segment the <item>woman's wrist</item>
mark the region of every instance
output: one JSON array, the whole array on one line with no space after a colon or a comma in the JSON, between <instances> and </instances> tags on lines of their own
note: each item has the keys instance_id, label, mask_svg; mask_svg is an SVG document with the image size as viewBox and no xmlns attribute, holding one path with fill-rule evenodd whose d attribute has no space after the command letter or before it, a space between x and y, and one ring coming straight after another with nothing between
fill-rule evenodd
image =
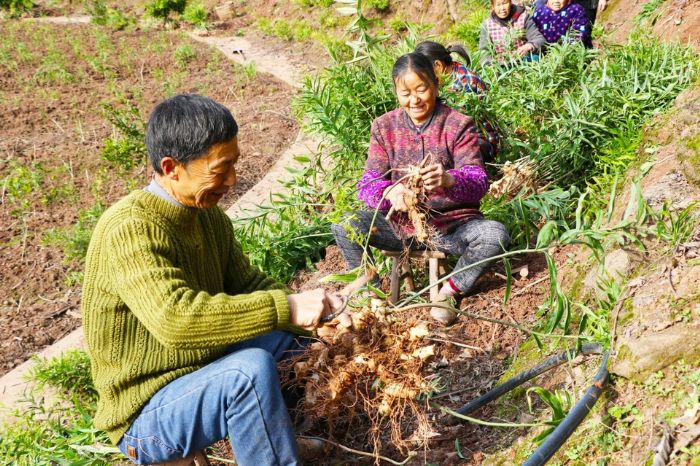
<instances>
[{"instance_id":1,"label":"woman's wrist","mask_svg":"<svg viewBox=\"0 0 700 466\"><path fill-rule=\"evenodd\" d=\"M454 176L448 171L445 171L443 175L443 188L445 189L449 189L455 186L456 180Z\"/></svg>"}]
</instances>

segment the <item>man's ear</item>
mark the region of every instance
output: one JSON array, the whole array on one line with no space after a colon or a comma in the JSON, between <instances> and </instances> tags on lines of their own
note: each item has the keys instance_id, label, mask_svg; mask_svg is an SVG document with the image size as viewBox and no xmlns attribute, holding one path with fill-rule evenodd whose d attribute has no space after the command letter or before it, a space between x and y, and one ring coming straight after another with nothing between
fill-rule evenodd
<instances>
[{"instance_id":1,"label":"man's ear","mask_svg":"<svg viewBox=\"0 0 700 466\"><path fill-rule=\"evenodd\" d=\"M164 176L176 181L178 180L178 168L180 164L172 157L167 156L162 158L160 162L160 166Z\"/></svg>"}]
</instances>

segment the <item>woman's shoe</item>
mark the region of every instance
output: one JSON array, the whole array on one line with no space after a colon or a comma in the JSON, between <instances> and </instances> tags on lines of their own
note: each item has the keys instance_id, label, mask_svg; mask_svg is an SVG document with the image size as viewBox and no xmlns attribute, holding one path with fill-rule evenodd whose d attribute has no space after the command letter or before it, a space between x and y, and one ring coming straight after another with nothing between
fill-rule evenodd
<instances>
[{"instance_id":1,"label":"woman's shoe","mask_svg":"<svg viewBox=\"0 0 700 466\"><path fill-rule=\"evenodd\" d=\"M457 314L454 310L441 307L432 307L430 310L430 317L445 326L453 324L456 319ZM453 307L456 305L456 300L452 296L440 293L432 303L437 304L445 305Z\"/></svg>"}]
</instances>

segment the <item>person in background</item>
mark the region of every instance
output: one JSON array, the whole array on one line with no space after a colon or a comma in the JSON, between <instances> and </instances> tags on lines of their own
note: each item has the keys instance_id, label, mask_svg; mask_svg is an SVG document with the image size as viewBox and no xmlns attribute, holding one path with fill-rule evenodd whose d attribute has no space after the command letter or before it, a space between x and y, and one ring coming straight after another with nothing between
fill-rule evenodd
<instances>
[{"instance_id":1,"label":"person in background","mask_svg":"<svg viewBox=\"0 0 700 466\"><path fill-rule=\"evenodd\" d=\"M422 166L420 173L427 198L421 201L431 210L426 217L428 224L433 226L436 233L430 240L439 250L458 257L457 270L478 263L472 267L457 273L441 287L437 301L442 304L471 291L477 279L493 263L487 260L501 253L509 246L509 235L501 223L485 219L479 209L481 199L488 190L487 176L480 153L474 120L442 103L438 98L439 85L431 60L416 52L401 56L393 67L392 76L399 107L375 119L372 124L368 154L364 172L357 184L358 196L370 210L361 210L350 215L347 222L332 225L333 234L349 268L354 269L361 265L365 251L357 239L369 237L369 245L388 250L425 249L426 245L416 241L414 227L405 213L417 194L404 186L400 180L409 168ZM444 325L450 325L456 317L456 312L433 306L429 315ZM374 208L384 212L375 216ZM387 211L395 212L387 219Z\"/></svg>"},{"instance_id":2,"label":"person in background","mask_svg":"<svg viewBox=\"0 0 700 466\"><path fill-rule=\"evenodd\" d=\"M608 2L607 0L573 0L573 2L582 6L585 10L588 16L592 26L594 25L596 20L598 11L603 11L606 9Z\"/></svg>"},{"instance_id":3,"label":"person in background","mask_svg":"<svg viewBox=\"0 0 700 466\"><path fill-rule=\"evenodd\" d=\"M239 157L238 127L228 108L204 96L187 94L171 97L155 106L147 124L146 145L155 176L147 187L133 191L108 209L97 222L87 253L81 306L86 343L91 360L92 377L99 396L94 422L135 464L152 464L183 458L228 436L239 466L298 465L300 453L309 453L308 445L298 445L280 385L276 363L291 351L299 349L295 335L317 327L321 318L340 305L338 298L320 289L294 294L250 264L236 240L230 219L217 204L236 181L236 163Z\"/></svg>"},{"instance_id":4,"label":"person in background","mask_svg":"<svg viewBox=\"0 0 700 466\"><path fill-rule=\"evenodd\" d=\"M513 4L510 0L491 0L491 12L489 16L482 24L480 32L479 49L482 53L481 64L486 65L491 64L495 61L502 64L506 62L513 55L529 61L538 61L541 47L546 43L545 39L529 15L522 6Z\"/></svg>"},{"instance_id":5,"label":"person in background","mask_svg":"<svg viewBox=\"0 0 700 466\"><path fill-rule=\"evenodd\" d=\"M427 57L433 64L434 69L439 82L443 76L448 75L451 82L449 89L453 92L460 93L472 93L480 96L487 92L488 87L478 75L468 68L470 64L470 58L463 46L457 45L446 47L434 41L424 41L417 45L415 51ZM479 131L479 144L482 157L485 162L492 162L497 155L499 142L499 133L488 121L483 121L483 131ZM464 64L452 59L451 53L455 53L463 58Z\"/></svg>"},{"instance_id":6,"label":"person in background","mask_svg":"<svg viewBox=\"0 0 700 466\"><path fill-rule=\"evenodd\" d=\"M581 5L569 2L569 0L547 0L547 2L537 4L533 15L533 19L539 30L546 39L548 43L554 43L561 42L568 40L581 41L586 48L592 48L591 23L585 10Z\"/></svg>"}]
</instances>

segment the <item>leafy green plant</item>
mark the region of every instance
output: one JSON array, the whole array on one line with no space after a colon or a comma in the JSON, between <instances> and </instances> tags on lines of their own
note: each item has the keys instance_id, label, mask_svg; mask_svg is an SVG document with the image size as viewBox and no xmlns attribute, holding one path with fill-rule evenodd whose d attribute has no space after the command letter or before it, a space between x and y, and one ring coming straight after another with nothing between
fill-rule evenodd
<instances>
[{"instance_id":1,"label":"leafy green plant","mask_svg":"<svg viewBox=\"0 0 700 466\"><path fill-rule=\"evenodd\" d=\"M667 0L651 0L641 6L640 11L634 19L635 23L639 26L653 26L661 13L660 8Z\"/></svg>"},{"instance_id":2,"label":"leafy green plant","mask_svg":"<svg viewBox=\"0 0 700 466\"><path fill-rule=\"evenodd\" d=\"M33 365L28 374L28 379L36 382L36 387L39 391L46 386L57 388L64 392L73 392L86 399L96 399L97 394L93 386L90 371L90 360L88 354L79 350L71 350L66 352L59 358L49 360L35 356L32 359Z\"/></svg>"},{"instance_id":3,"label":"leafy green plant","mask_svg":"<svg viewBox=\"0 0 700 466\"><path fill-rule=\"evenodd\" d=\"M31 203L30 195L34 192L39 191L42 185L44 177L44 170L40 162L34 161L27 165L12 160L9 165L9 174L2 181L2 186L3 198L7 198L9 202L15 206L11 213L14 217L23 217L29 210Z\"/></svg>"},{"instance_id":4,"label":"leafy green plant","mask_svg":"<svg viewBox=\"0 0 700 466\"><path fill-rule=\"evenodd\" d=\"M49 402L31 393L24 403L25 409L15 411L16 421L0 427L0 463L19 466L52 466L56 465L97 466L107 466L125 459L116 448L111 446L106 434L95 428L92 421L96 406L96 395L90 376L90 367L88 355L80 351L72 351L50 361L34 358L36 364L29 374L30 382L37 382L37 388L49 387L57 391L58 402Z\"/></svg>"},{"instance_id":5,"label":"leafy green plant","mask_svg":"<svg viewBox=\"0 0 700 466\"><path fill-rule=\"evenodd\" d=\"M45 57L41 64L34 73L33 80L38 84L66 84L74 82L76 79L74 75L68 68L68 64L66 56L51 44L47 49Z\"/></svg>"},{"instance_id":6,"label":"leafy green plant","mask_svg":"<svg viewBox=\"0 0 700 466\"><path fill-rule=\"evenodd\" d=\"M376 10L380 11L384 11L388 9L389 7L389 0L365 0L368 7L373 8Z\"/></svg>"},{"instance_id":7,"label":"leafy green plant","mask_svg":"<svg viewBox=\"0 0 700 466\"><path fill-rule=\"evenodd\" d=\"M134 18L130 17L121 11L107 6L103 0L91 0L90 2L86 2L86 8L91 18L91 22L103 26L107 26L116 30L121 30L126 28L134 23Z\"/></svg>"},{"instance_id":8,"label":"leafy green plant","mask_svg":"<svg viewBox=\"0 0 700 466\"><path fill-rule=\"evenodd\" d=\"M334 0L293 0L300 6L309 8L319 6L324 8L328 8L333 4Z\"/></svg>"},{"instance_id":9,"label":"leafy green plant","mask_svg":"<svg viewBox=\"0 0 700 466\"><path fill-rule=\"evenodd\" d=\"M206 8L203 4L195 2L191 3L188 3L183 13L182 17L184 21L200 29L207 29L209 25L208 20L207 22L208 14Z\"/></svg>"},{"instance_id":10,"label":"leafy green plant","mask_svg":"<svg viewBox=\"0 0 700 466\"><path fill-rule=\"evenodd\" d=\"M80 210L77 223L71 227L66 229L51 229L46 231L43 236L43 242L46 244L54 244L60 246L64 253L64 261L69 262L75 259L81 262L84 260L92 233L98 219L105 209L102 203L98 202L89 208Z\"/></svg>"},{"instance_id":11,"label":"leafy green plant","mask_svg":"<svg viewBox=\"0 0 700 466\"><path fill-rule=\"evenodd\" d=\"M651 230L656 234L658 239L668 244L669 249L673 249L690 238L694 231L696 226L696 222L700 214L698 210L698 202L693 202L684 208L677 211L672 210L669 202L665 202L660 210L652 214L654 225Z\"/></svg>"},{"instance_id":12,"label":"leafy green plant","mask_svg":"<svg viewBox=\"0 0 700 466\"><path fill-rule=\"evenodd\" d=\"M470 0L464 3L464 10L468 12L465 19L452 25L444 35L444 40L449 42L454 41L461 42L471 51L476 51L478 47L479 37L481 25L490 13L490 4L477 0Z\"/></svg>"},{"instance_id":13,"label":"leafy green plant","mask_svg":"<svg viewBox=\"0 0 700 466\"><path fill-rule=\"evenodd\" d=\"M285 282L292 278L295 271L301 267L313 268L315 262L320 261L320 250L330 243L332 237L329 231L330 225L328 218L322 214L330 196L322 193L316 194L316 178L319 167L306 157L297 157L298 161L308 164L305 168L293 170L294 178L285 184L287 194L277 194L265 205L261 206L248 217L242 217L235 220L236 236L251 259L251 263L260 267L278 280Z\"/></svg>"},{"instance_id":14,"label":"leafy green plant","mask_svg":"<svg viewBox=\"0 0 700 466\"><path fill-rule=\"evenodd\" d=\"M130 170L135 166L143 162L147 153L145 145L145 133L146 125L137 106L128 99L122 98L123 107L116 107L107 103L102 104L104 116L113 126L115 130L115 135L107 139L101 155L106 160L115 164L125 170Z\"/></svg>"},{"instance_id":15,"label":"leafy green plant","mask_svg":"<svg viewBox=\"0 0 700 466\"><path fill-rule=\"evenodd\" d=\"M288 21L284 19L276 19L272 20L263 16L256 21L256 25L259 30L266 34L273 35L287 41L293 41L302 42L308 39L312 36L313 32L312 26L308 21L302 20L296 20Z\"/></svg>"},{"instance_id":16,"label":"leafy green plant","mask_svg":"<svg viewBox=\"0 0 700 466\"><path fill-rule=\"evenodd\" d=\"M165 24L172 13L177 13L182 14L186 5L186 0L153 0L145 5L145 10L147 14L155 18L162 19Z\"/></svg>"},{"instance_id":17,"label":"leafy green plant","mask_svg":"<svg viewBox=\"0 0 700 466\"><path fill-rule=\"evenodd\" d=\"M16 16L27 10L31 9L34 4L32 0L0 0L0 9L5 10L12 16Z\"/></svg>"},{"instance_id":18,"label":"leafy green plant","mask_svg":"<svg viewBox=\"0 0 700 466\"><path fill-rule=\"evenodd\" d=\"M192 45L188 44L182 44L177 47L174 52L173 55L174 58L179 67L186 68L188 63L189 63L196 58L197 54Z\"/></svg>"},{"instance_id":19,"label":"leafy green plant","mask_svg":"<svg viewBox=\"0 0 700 466\"><path fill-rule=\"evenodd\" d=\"M556 390L553 392L541 387L532 387L527 390L527 399L530 412L533 412L531 393L536 394L549 408L551 412L551 418L545 422L548 426L532 440L537 444L542 443L546 438L561 422L565 418L573 404L572 396L570 392L565 390Z\"/></svg>"}]
</instances>

